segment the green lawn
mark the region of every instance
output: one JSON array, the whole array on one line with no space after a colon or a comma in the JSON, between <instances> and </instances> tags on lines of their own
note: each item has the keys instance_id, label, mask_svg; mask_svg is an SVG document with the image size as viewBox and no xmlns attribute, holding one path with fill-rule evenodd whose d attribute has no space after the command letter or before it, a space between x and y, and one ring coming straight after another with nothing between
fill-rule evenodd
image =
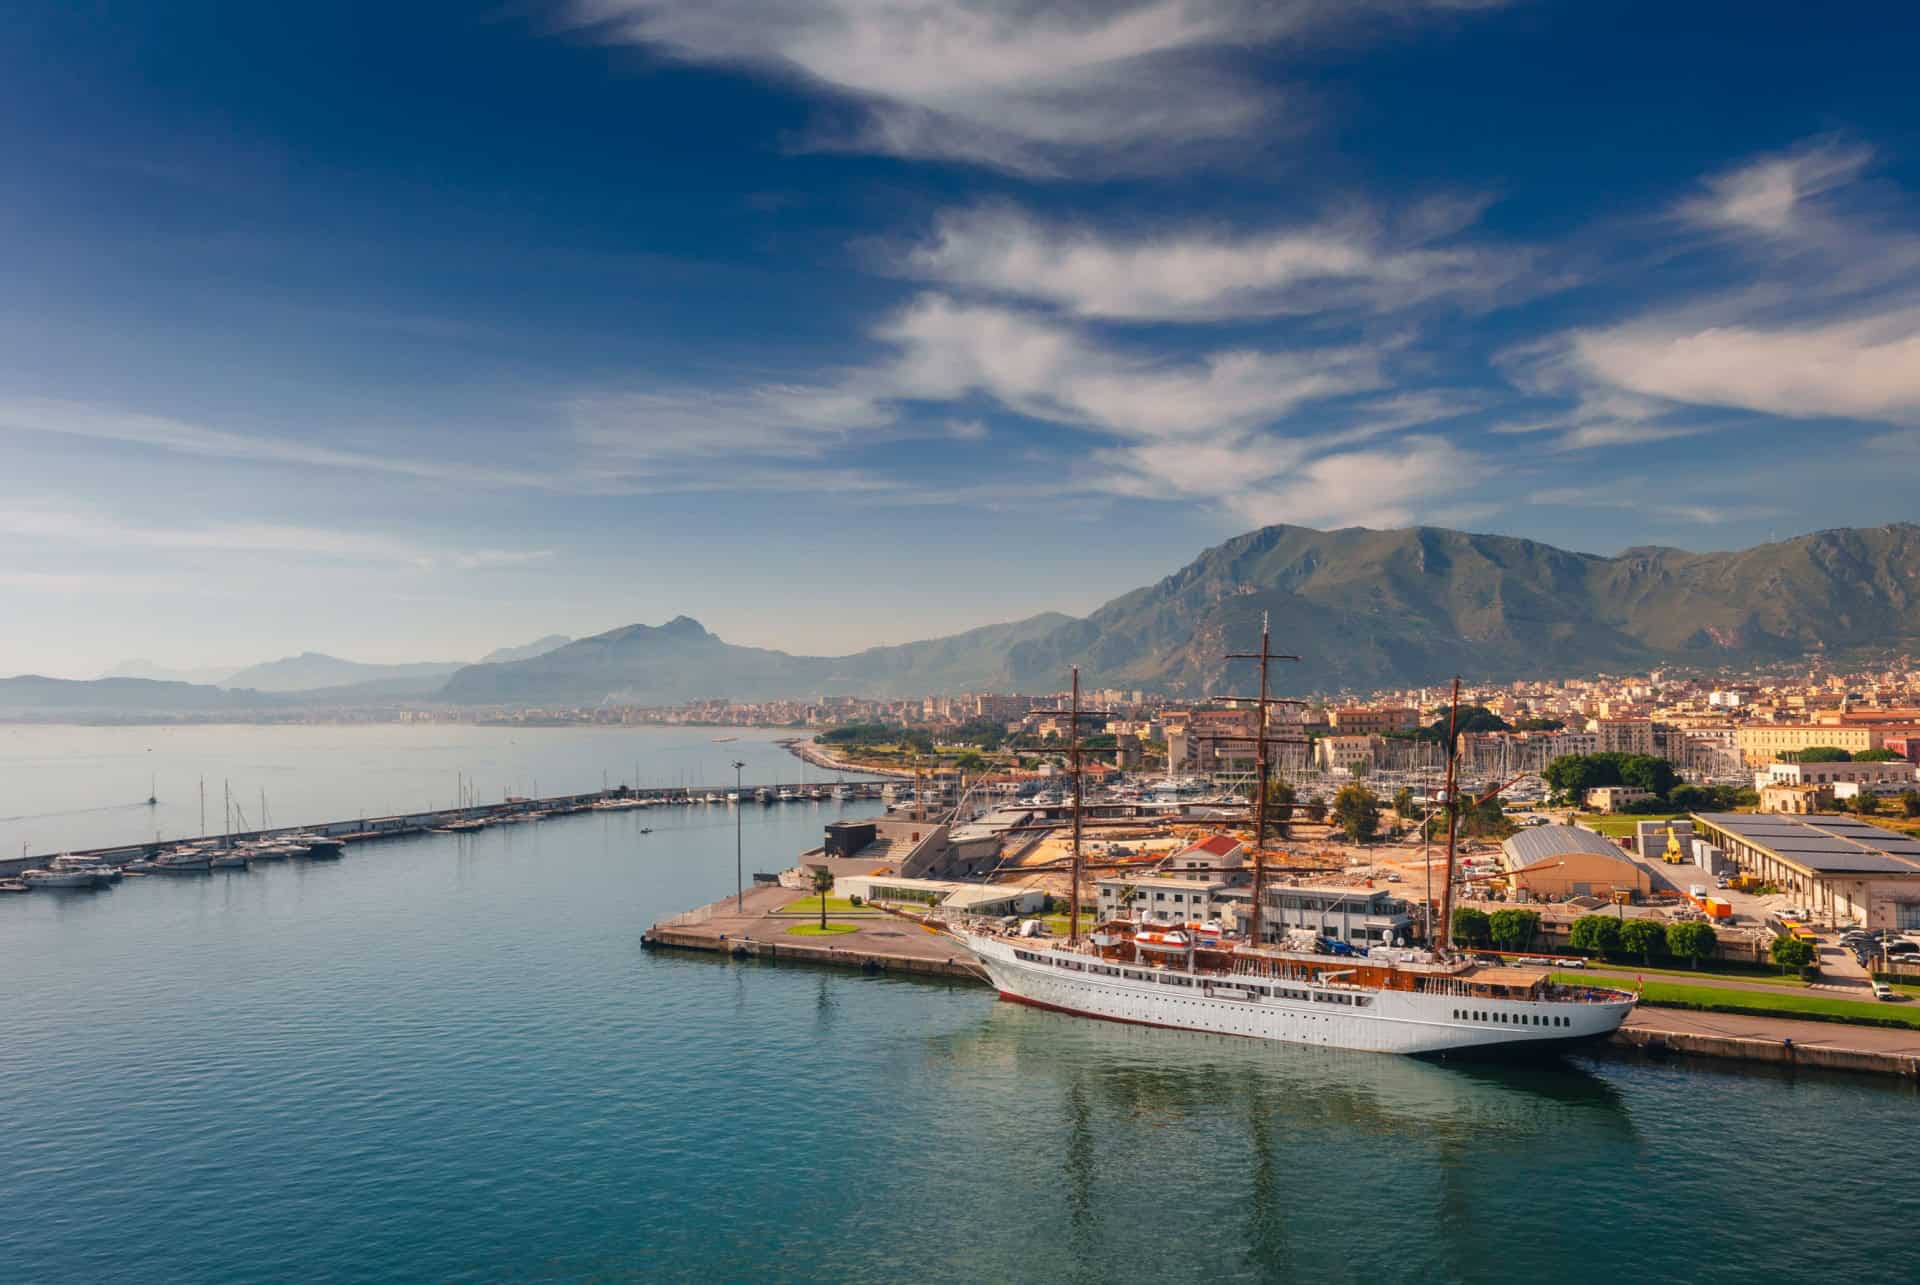
<instances>
[{"instance_id":1,"label":"green lawn","mask_svg":"<svg viewBox=\"0 0 1920 1285\"><path fill-rule=\"evenodd\" d=\"M1795 971L1782 974L1779 970L1747 972L1718 970L1710 967L1696 971L1682 968L1595 962L1588 965L1594 976L1654 976L1674 979L1678 983L1690 978L1715 980L1737 984L1753 984L1794 988L1805 988L1813 984L1801 979ZM1920 985L1894 983L1893 990L1920 1000Z\"/></svg>"},{"instance_id":2,"label":"green lawn","mask_svg":"<svg viewBox=\"0 0 1920 1285\"><path fill-rule=\"evenodd\" d=\"M827 936L851 933L858 931L860 926L856 924L830 922L824 928L817 923L799 924L791 926L785 930L788 935L809 936Z\"/></svg>"},{"instance_id":3,"label":"green lawn","mask_svg":"<svg viewBox=\"0 0 1920 1285\"><path fill-rule=\"evenodd\" d=\"M1641 998L1644 1004L1702 1010L1885 1026L1900 1025L1920 1028L1920 1004L1836 999L1814 994L1780 994L1687 986L1661 981L1646 983ZM1569 985L1593 984L1578 973L1554 973L1554 980Z\"/></svg>"},{"instance_id":4,"label":"green lawn","mask_svg":"<svg viewBox=\"0 0 1920 1285\"><path fill-rule=\"evenodd\" d=\"M1676 979L1694 978L1745 984L1758 984L1800 988L1808 985L1794 972L1781 973L1777 967L1770 972L1721 971L1708 966L1699 970L1662 966L1643 966L1636 964L1590 961L1587 967L1597 974L1611 973L1616 975L1669 977Z\"/></svg>"},{"instance_id":5,"label":"green lawn","mask_svg":"<svg viewBox=\"0 0 1920 1285\"><path fill-rule=\"evenodd\" d=\"M1665 814L1580 814L1575 816L1574 822L1610 838L1631 838L1637 834L1637 824L1642 821L1659 821L1683 819L1689 814L1683 813Z\"/></svg>"},{"instance_id":6,"label":"green lawn","mask_svg":"<svg viewBox=\"0 0 1920 1285\"><path fill-rule=\"evenodd\" d=\"M821 898L817 896L807 896L780 908L773 913L784 915L810 915L817 918L821 912ZM826 900L826 910L829 915L876 915L882 912L854 906L849 898L828 896Z\"/></svg>"}]
</instances>

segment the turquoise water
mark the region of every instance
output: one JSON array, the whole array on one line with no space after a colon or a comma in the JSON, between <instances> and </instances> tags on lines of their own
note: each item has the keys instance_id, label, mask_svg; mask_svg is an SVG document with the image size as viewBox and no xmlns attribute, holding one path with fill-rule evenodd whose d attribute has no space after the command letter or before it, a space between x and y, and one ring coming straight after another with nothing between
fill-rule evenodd
<instances>
[{"instance_id":1,"label":"turquoise water","mask_svg":"<svg viewBox=\"0 0 1920 1285\"><path fill-rule=\"evenodd\" d=\"M0 898L0 1209L0 1279L11 1281L847 1280L851 1281L1382 1280L1746 1281L1763 1274L1859 1281L1910 1280L1920 1189L1908 1176L1920 1129L1914 1092L1896 1084L1593 1058L1550 1069L1476 1069L1098 1024L1001 1004L983 989L641 950L640 931L655 918L732 888L734 828L724 807L589 816L354 848L339 863L129 882L104 893ZM835 808L747 810L747 869L786 865Z\"/></svg>"}]
</instances>

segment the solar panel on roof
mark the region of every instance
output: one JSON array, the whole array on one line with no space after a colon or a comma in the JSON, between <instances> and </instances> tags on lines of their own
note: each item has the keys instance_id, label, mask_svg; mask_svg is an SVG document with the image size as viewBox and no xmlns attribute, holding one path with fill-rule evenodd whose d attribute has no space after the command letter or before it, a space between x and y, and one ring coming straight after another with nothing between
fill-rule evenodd
<instances>
[{"instance_id":1,"label":"solar panel on roof","mask_svg":"<svg viewBox=\"0 0 1920 1285\"><path fill-rule=\"evenodd\" d=\"M1718 813L1702 815L1705 821L1809 869L1825 873L1920 873L1920 842L1853 818L1826 816L1807 818Z\"/></svg>"}]
</instances>

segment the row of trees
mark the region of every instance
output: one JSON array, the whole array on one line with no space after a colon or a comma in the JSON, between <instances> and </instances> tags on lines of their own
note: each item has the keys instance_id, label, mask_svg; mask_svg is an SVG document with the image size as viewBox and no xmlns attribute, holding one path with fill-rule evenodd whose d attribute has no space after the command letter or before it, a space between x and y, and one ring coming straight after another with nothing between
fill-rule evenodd
<instances>
[{"instance_id":1,"label":"row of trees","mask_svg":"<svg viewBox=\"0 0 1920 1285\"><path fill-rule=\"evenodd\" d=\"M1489 914L1475 908L1463 907L1455 910L1452 919L1452 939L1457 944L1472 947L1491 946L1501 950L1522 951L1528 949L1538 932L1540 917L1538 913L1530 910L1504 909Z\"/></svg>"},{"instance_id":2,"label":"row of trees","mask_svg":"<svg viewBox=\"0 0 1920 1285\"><path fill-rule=\"evenodd\" d=\"M1835 746L1811 746L1799 751L1782 752L1777 757L1784 762L1817 763L1895 761L1904 756L1885 748L1875 748L1854 752Z\"/></svg>"},{"instance_id":3,"label":"row of trees","mask_svg":"<svg viewBox=\"0 0 1920 1285\"><path fill-rule=\"evenodd\" d=\"M1717 948L1717 935L1711 925L1698 921L1663 924L1655 920L1642 918L1626 919L1604 914L1584 916L1574 921L1570 931L1569 943L1572 950L1601 957L1624 955L1636 957L1649 965L1657 954L1686 959L1696 968L1700 960L1712 958Z\"/></svg>"}]
</instances>

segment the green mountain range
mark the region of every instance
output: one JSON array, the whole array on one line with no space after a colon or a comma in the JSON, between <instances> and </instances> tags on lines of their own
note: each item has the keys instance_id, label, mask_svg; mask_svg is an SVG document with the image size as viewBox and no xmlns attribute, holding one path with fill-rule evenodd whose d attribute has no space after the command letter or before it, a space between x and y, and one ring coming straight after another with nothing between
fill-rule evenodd
<instances>
[{"instance_id":1,"label":"green mountain range","mask_svg":"<svg viewBox=\"0 0 1920 1285\"><path fill-rule=\"evenodd\" d=\"M1920 646L1920 525L1825 531L1729 554L1640 547L1609 557L1570 552L1529 540L1425 527L1384 531L1273 526L1227 541L1160 582L1114 599L1083 619L1048 614L939 639L824 659L728 644L684 616L658 627L634 625L575 642L529 660L463 667L440 689L440 699L465 704L675 703L705 697L758 698L843 694L883 697L969 690L1058 691L1075 663L1087 685L1137 687L1188 696L1246 691L1249 667L1228 668L1222 655L1255 644L1262 615L1270 616L1277 649L1301 654L1302 662L1274 672L1282 690L1311 691L1434 683L1454 673L1482 682L1636 669L1667 663L1742 665L1801 656Z\"/></svg>"}]
</instances>

